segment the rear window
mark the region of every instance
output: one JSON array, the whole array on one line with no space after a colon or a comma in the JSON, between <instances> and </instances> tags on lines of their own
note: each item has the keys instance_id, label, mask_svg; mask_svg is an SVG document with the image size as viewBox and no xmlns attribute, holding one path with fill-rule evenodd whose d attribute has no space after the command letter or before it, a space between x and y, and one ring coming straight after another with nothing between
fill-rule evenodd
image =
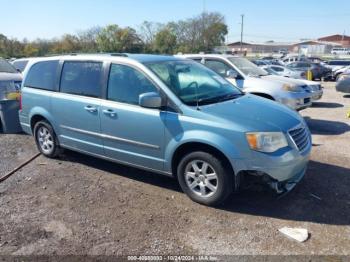
<instances>
[{"instance_id":1,"label":"rear window","mask_svg":"<svg viewBox=\"0 0 350 262\"><path fill-rule=\"evenodd\" d=\"M75 61L71 62L65 62L63 67L60 86L60 91L66 93L85 96L92 97L100 97L101 84L102 70L102 62L85 62Z\"/></svg>"},{"instance_id":2,"label":"rear window","mask_svg":"<svg viewBox=\"0 0 350 262\"><path fill-rule=\"evenodd\" d=\"M25 80L24 86L29 87L47 90L54 90L55 88L56 76L58 64L58 60L53 60L55 61L47 61L39 62L33 65L30 69Z\"/></svg>"},{"instance_id":3,"label":"rear window","mask_svg":"<svg viewBox=\"0 0 350 262\"><path fill-rule=\"evenodd\" d=\"M28 60L21 60L19 61L14 61L13 64L14 67L21 72L23 72L25 68L28 63Z\"/></svg>"},{"instance_id":4,"label":"rear window","mask_svg":"<svg viewBox=\"0 0 350 262\"><path fill-rule=\"evenodd\" d=\"M18 73L14 67L9 63L5 60L4 59L0 59L0 72L9 73Z\"/></svg>"}]
</instances>

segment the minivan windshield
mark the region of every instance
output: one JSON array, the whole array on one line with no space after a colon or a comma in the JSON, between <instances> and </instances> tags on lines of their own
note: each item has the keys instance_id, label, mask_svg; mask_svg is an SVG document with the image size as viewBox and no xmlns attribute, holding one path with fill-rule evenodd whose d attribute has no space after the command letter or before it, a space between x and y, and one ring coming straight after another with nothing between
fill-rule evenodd
<instances>
[{"instance_id":1,"label":"minivan windshield","mask_svg":"<svg viewBox=\"0 0 350 262\"><path fill-rule=\"evenodd\" d=\"M0 74L1 72L4 73L18 73L16 69L9 63L5 60L4 59L0 59Z\"/></svg>"},{"instance_id":2,"label":"minivan windshield","mask_svg":"<svg viewBox=\"0 0 350 262\"><path fill-rule=\"evenodd\" d=\"M240 70L246 75L250 76L254 76L258 77L261 76L265 76L269 74L264 70L260 68L253 63L251 62L247 59L240 57L229 57L228 60L230 61Z\"/></svg>"},{"instance_id":3,"label":"minivan windshield","mask_svg":"<svg viewBox=\"0 0 350 262\"><path fill-rule=\"evenodd\" d=\"M200 105L204 105L216 103L234 99L243 95L241 91L219 75L200 64L192 61L182 60L175 60L171 61L151 62L145 64L148 68L156 74L171 90L183 103L191 106Z\"/></svg>"}]
</instances>

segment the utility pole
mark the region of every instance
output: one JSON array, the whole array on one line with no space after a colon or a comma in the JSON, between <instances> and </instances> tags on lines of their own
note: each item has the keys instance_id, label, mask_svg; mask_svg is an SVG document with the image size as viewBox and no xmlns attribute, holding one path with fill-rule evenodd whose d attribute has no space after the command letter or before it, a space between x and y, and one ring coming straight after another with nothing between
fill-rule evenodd
<instances>
[{"instance_id":1,"label":"utility pole","mask_svg":"<svg viewBox=\"0 0 350 262\"><path fill-rule=\"evenodd\" d=\"M203 13L206 13L206 0L203 0Z\"/></svg>"},{"instance_id":2,"label":"utility pole","mask_svg":"<svg viewBox=\"0 0 350 262\"><path fill-rule=\"evenodd\" d=\"M244 14L242 14L241 17L241 37L240 46L240 50L242 53L243 40L243 36L244 22Z\"/></svg>"}]
</instances>

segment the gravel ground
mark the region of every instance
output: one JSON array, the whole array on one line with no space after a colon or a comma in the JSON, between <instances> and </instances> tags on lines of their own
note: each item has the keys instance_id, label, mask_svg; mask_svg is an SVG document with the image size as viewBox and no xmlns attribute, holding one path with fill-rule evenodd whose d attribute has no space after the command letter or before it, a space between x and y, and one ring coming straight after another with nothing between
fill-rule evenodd
<instances>
[{"instance_id":1,"label":"gravel ground","mask_svg":"<svg viewBox=\"0 0 350 262\"><path fill-rule=\"evenodd\" d=\"M335 92L333 83L326 84L324 99L301 113L306 119L312 131L314 145L310 164L306 177L290 194L280 199L261 189L250 189L233 195L225 206L218 208L210 208L193 203L183 194L175 181L169 178L96 159L68 151L58 159L52 160L40 156L0 185L0 255L112 255L159 254L266 255L350 255L350 128L346 113L350 106L350 98ZM4 174L37 152L31 137L23 135L0 135L0 176ZM289 239L279 233L278 229L285 226L307 228L311 236L307 242L299 243Z\"/></svg>"}]
</instances>

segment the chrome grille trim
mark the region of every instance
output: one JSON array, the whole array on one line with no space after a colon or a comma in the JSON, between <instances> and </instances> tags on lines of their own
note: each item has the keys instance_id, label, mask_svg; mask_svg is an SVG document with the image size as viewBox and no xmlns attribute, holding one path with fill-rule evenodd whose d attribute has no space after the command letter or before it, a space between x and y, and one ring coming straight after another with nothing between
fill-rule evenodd
<instances>
[{"instance_id":1,"label":"chrome grille trim","mask_svg":"<svg viewBox=\"0 0 350 262\"><path fill-rule=\"evenodd\" d=\"M300 152L304 152L307 148L310 142L310 137L308 129L302 124L301 124L297 126L288 131L288 133L295 146Z\"/></svg>"}]
</instances>

